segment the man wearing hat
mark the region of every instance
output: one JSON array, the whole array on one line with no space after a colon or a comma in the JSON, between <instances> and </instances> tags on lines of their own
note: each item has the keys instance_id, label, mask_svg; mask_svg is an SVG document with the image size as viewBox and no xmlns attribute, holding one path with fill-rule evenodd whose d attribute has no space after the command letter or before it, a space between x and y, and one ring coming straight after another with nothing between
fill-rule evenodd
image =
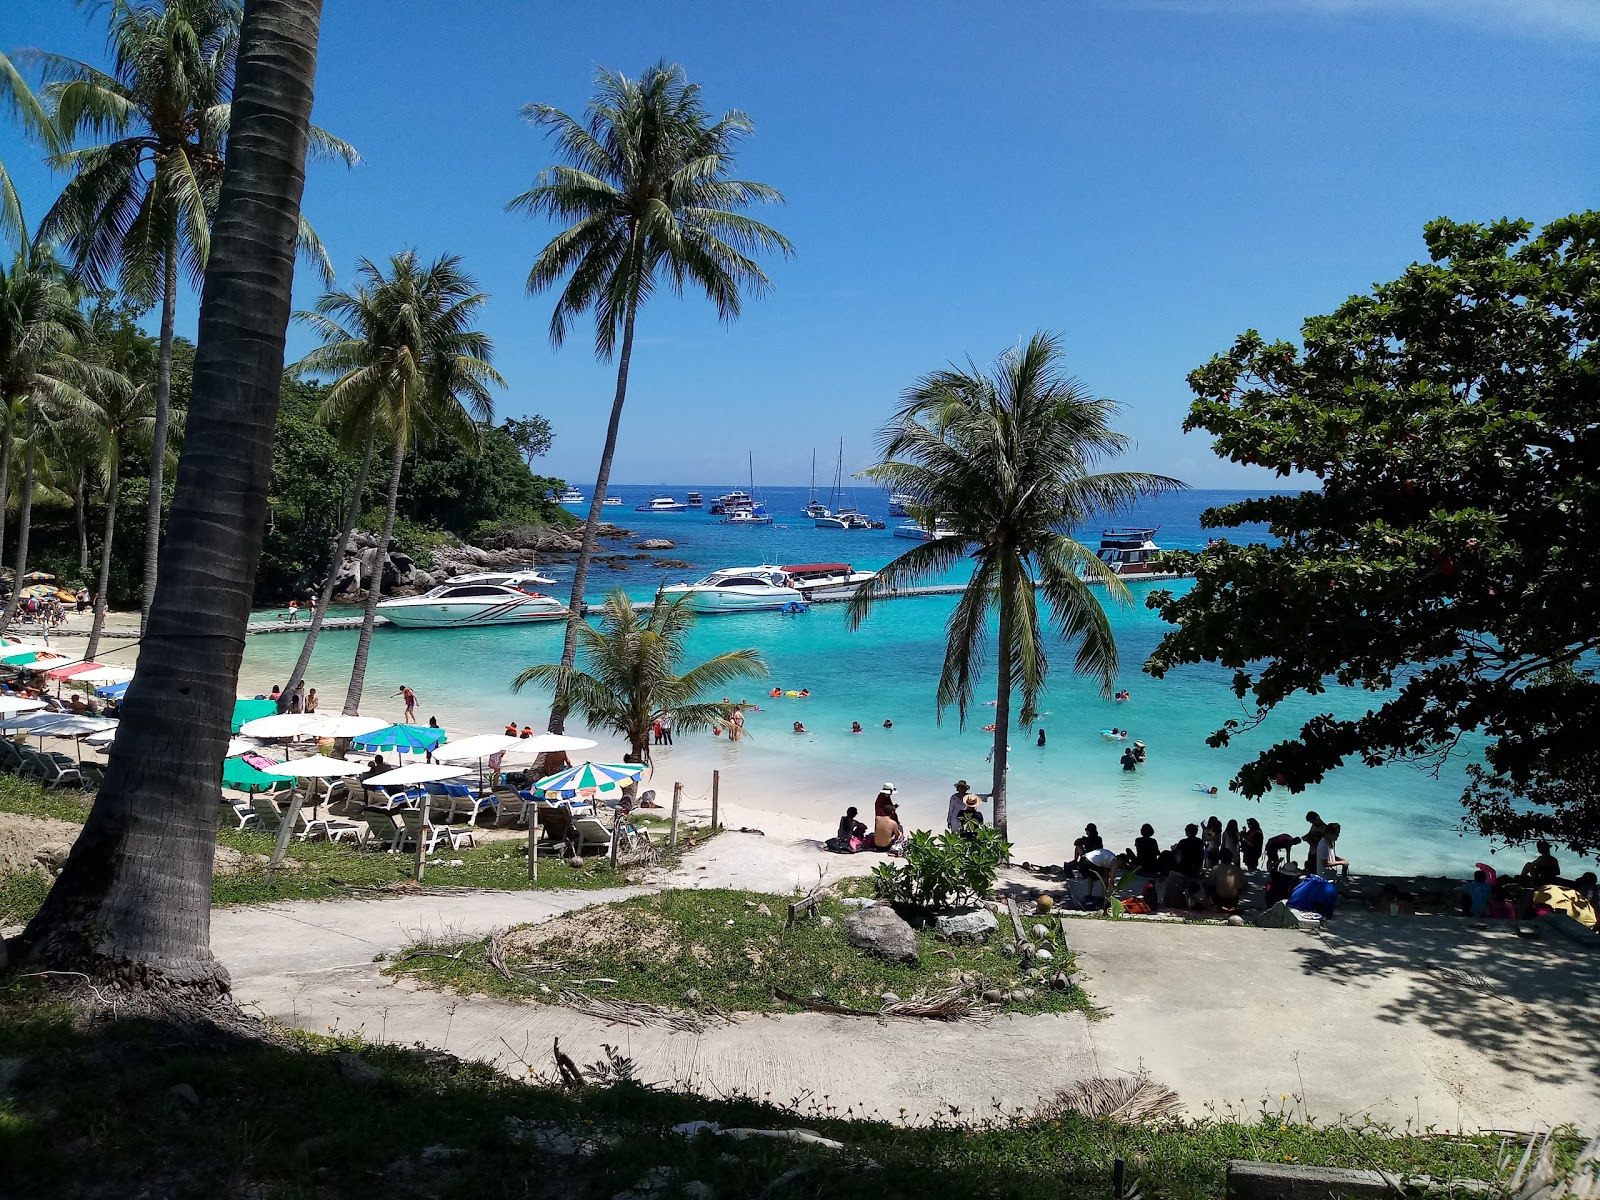
<instances>
[{"instance_id":1,"label":"man wearing hat","mask_svg":"<svg viewBox=\"0 0 1600 1200\"><path fill-rule=\"evenodd\" d=\"M976 808L981 801L987 798L986 794L971 793L968 782L963 779L955 782L955 790L950 797L947 812L947 829L951 832L961 832L963 828L963 815L970 808Z\"/></svg>"}]
</instances>

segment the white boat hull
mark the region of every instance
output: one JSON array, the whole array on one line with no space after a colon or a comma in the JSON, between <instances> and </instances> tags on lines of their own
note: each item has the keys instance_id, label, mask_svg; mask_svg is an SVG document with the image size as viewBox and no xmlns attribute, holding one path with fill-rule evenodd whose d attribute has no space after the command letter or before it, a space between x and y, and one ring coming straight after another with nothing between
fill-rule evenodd
<instances>
[{"instance_id":1,"label":"white boat hull","mask_svg":"<svg viewBox=\"0 0 1600 1200\"><path fill-rule=\"evenodd\" d=\"M711 614L760 611L781 609L791 603L804 603L804 598L798 590L791 588L706 588L678 585L663 589L663 595L670 600L687 595L687 606L698 613Z\"/></svg>"},{"instance_id":2,"label":"white boat hull","mask_svg":"<svg viewBox=\"0 0 1600 1200\"><path fill-rule=\"evenodd\" d=\"M433 602L403 601L386 601L377 606L378 613L394 625L404 628L460 628L520 624L563 619L568 615L567 609L552 599L528 597L525 601L496 599L488 602L442 601Z\"/></svg>"}]
</instances>

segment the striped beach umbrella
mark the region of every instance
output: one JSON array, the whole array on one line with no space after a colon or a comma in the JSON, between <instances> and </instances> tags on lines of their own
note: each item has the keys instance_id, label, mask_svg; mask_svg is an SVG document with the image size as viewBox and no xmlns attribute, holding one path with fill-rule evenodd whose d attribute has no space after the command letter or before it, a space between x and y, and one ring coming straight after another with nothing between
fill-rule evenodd
<instances>
[{"instance_id":1,"label":"striped beach umbrella","mask_svg":"<svg viewBox=\"0 0 1600 1200\"><path fill-rule=\"evenodd\" d=\"M646 768L638 764L608 764L588 762L544 778L534 784L532 790L538 795L554 799L573 799L582 796L592 796L617 791L636 780Z\"/></svg>"},{"instance_id":2,"label":"striped beach umbrella","mask_svg":"<svg viewBox=\"0 0 1600 1200\"><path fill-rule=\"evenodd\" d=\"M394 750L403 753L422 753L434 749L446 736L446 730L434 727L397 724L352 738L352 744L366 751Z\"/></svg>"}]
</instances>

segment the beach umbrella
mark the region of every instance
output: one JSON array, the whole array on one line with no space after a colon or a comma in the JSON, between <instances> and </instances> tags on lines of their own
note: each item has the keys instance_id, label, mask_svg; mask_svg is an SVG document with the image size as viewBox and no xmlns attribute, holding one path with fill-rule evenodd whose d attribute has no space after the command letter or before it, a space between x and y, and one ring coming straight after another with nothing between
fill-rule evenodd
<instances>
[{"instance_id":1,"label":"beach umbrella","mask_svg":"<svg viewBox=\"0 0 1600 1200\"><path fill-rule=\"evenodd\" d=\"M239 733L243 724L255 719L275 714L277 710L276 702L265 699L248 699L240 698L235 701L230 732Z\"/></svg>"},{"instance_id":2,"label":"beach umbrella","mask_svg":"<svg viewBox=\"0 0 1600 1200\"><path fill-rule=\"evenodd\" d=\"M640 764L604 764L587 762L537 781L532 789L535 793L550 798L571 799L583 796L595 796L620 790L625 786L636 781L645 768Z\"/></svg>"},{"instance_id":3,"label":"beach umbrella","mask_svg":"<svg viewBox=\"0 0 1600 1200\"><path fill-rule=\"evenodd\" d=\"M0 729L15 729L26 728L31 736L77 736L116 729L118 722L114 719L101 717L85 713L34 711L16 716L0 722Z\"/></svg>"},{"instance_id":4,"label":"beach umbrella","mask_svg":"<svg viewBox=\"0 0 1600 1200\"><path fill-rule=\"evenodd\" d=\"M316 714L290 713L279 714L274 711L271 715L256 717L241 724L236 732L255 738L291 738L303 732L307 723L315 719ZM275 705L268 701L269 705L275 710Z\"/></svg>"},{"instance_id":5,"label":"beach umbrella","mask_svg":"<svg viewBox=\"0 0 1600 1200\"><path fill-rule=\"evenodd\" d=\"M121 682L95 688L95 694L100 697L108 699L120 699L127 693L129 682Z\"/></svg>"},{"instance_id":6,"label":"beach umbrella","mask_svg":"<svg viewBox=\"0 0 1600 1200\"><path fill-rule=\"evenodd\" d=\"M75 600L73 594L52 584L46 583L33 583L22 588L18 594L21 599L43 599L54 598L66 601Z\"/></svg>"},{"instance_id":7,"label":"beach umbrella","mask_svg":"<svg viewBox=\"0 0 1600 1200\"><path fill-rule=\"evenodd\" d=\"M470 773L461 766L450 766L422 762L408 764L362 780L366 785L407 785L462 778Z\"/></svg>"},{"instance_id":8,"label":"beach umbrella","mask_svg":"<svg viewBox=\"0 0 1600 1200\"><path fill-rule=\"evenodd\" d=\"M97 687L101 685L121 685L125 687L133 679L134 673L132 669L118 665L92 664L90 669L75 673L72 677L72 682Z\"/></svg>"},{"instance_id":9,"label":"beach umbrella","mask_svg":"<svg viewBox=\"0 0 1600 1200\"><path fill-rule=\"evenodd\" d=\"M385 727L388 723L380 718L342 715L335 713L322 714L310 714L306 716L307 723L301 731L305 736L339 738L354 738Z\"/></svg>"},{"instance_id":10,"label":"beach umbrella","mask_svg":"<svg viewBox=\"0 0 1600 1200\"><path fill-rule=\"evenodd\" d=\"M6 718L43 709L48 707L44 701L13 695L0 696L0 718Z\"/></svg>"},{"instance_id":11,"label":"beach umbrella","mask_svg":"<svg viewBox=\"0 0 1600 1200\"><path fill-rule=\"evenodd\" d=\"M22 646L24 647L5 647L6 653L0 660L0 664L19 667L31 666L43 660L65 660L66 656L46 647Z\"/></svg>"},{"instance_id":12,"label":"beach umbrella","mask_svg":"<svg viewBox=\"0 0 1600 1200\"><path fill-rule=\"evenodd\" d=\"M300 758L287 760L276 765L275 772L305 779L329 779L361 774L368 769L367 765L322 755L312 755Z\"/></svg>"},{"instance_id":13,"label":"beach umbrella","mask_svg":"<svg viewBox=\"0 0 1600 1200\"><path fill-rule=\"evenodd\" d=\"M93 672L104 669L104 664L82 659L75 659L51 664L44 668L47 677L59 681L75 678L79 675ZM131 671L127 677L131 678Z\"/></svg>"},{"instance_id":14,"label":"beach umbrella","mask_svg":"<svg viewBox=\"0 0 1600 1200\"><path fill-rule=\"evenodd\" d=\"M269 788L277 784L294 781L288 776L265 772L238 757L228 757L223 764L222 786L237 791L252 792Z\"/></svg>"},{"instance_id":15,"label":"beach umbrella","mask_svg":"<svg viewBox=\"0 0 1600 1200\"><path fill-rule=\"evenodd\" d=\"M434 750L435 762L460 763L482 760L496 753L509 754L517 751L527 743L520 739L502 734L481 734L442 744Z\"/></svg>"},{"instance_id":16,"label":"beach umbrella","mask_svg":"<svg viewBox=\"0 0 1600 1200\"><path fill-rule=\"evenodd\" d=\"M401 724L395 724L351 737L352 744L366 751L394 750L400 753L421 753L432 750L445 738L446 731L439 728Z\"/></svg>"},{"instance_id":17,"label":"beach umbrella","mask_svg":"<svg viewBox=\"0 0 1600 1200\"><path fill-rule=\"evenodd\" d=\"M23 582L38 582L56 580L55 575L38 571L33 571L22 576Z\"/></svg>"},{"instance_id":18,"label":"beach umbrella","mask_svg":"<svg viewBox=\"0 0 1600 1200\"><path fill-rule=\"evenodd\" d=\"M519 739L519 750L534 754L548 753L595 748L598 743L593 739L550 733L543 733L524 739Z\"/></svg>"}]
</instances>

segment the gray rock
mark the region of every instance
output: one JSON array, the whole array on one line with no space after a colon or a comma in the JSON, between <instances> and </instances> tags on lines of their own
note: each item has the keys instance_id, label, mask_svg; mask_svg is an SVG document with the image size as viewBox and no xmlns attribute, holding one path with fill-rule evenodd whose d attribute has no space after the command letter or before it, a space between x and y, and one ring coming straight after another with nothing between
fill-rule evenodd
<instances>
[{"instance_id":1,"label":"gray rock","mask_svg":"<svg viewBox=\"0 0 1600 1200\"><path fill-rule=\"evenodd\" d=\"M891 991L887 991L879 995L880 1000L886 1004L895 1004L900 1002L900 997Z\"/></svg>"},{"instance_id":2,"label":"gray rock","mask_svg":"<svg viewBox=\"0 0 1600 1200\"><path fill-rule=\"evenodd\" d=\"M585 861L580 855L574 855L567 860L570 868L582 871L585 867Z\"/></svg>"},{"instance_id":3,"label":"gray rock","mask_svg":"<svg viewBox=\"0 0 1600 1200\"><path fill-rule=\"evenodd\" d=\"M833 917L828 915L821 915L819 918L819 923L823 928L830 927L835 923Z\"/></svg>"},{"instance_id":4,"label":"gray rock","mask_svg":"<svg viewBox=\"0 0 1600 1200\"><path fill-rule=\"evenodd\" d=\"M197 1106L199 1102L198 1096L193 1086L186 1083L179 1083L166 1088L166 1093L170 1096L189 1105Z\"/></svg>"},{"instance_id":5,"label":"gray rock","mask_svg":"<svg viewBox=\"0 0 1600 1200\"><path fill-rule=\"evenodd\" d=\"M756 910L756 915L763 917L771 917L772 913L769 907L763 903L758 906Z\"/></svg>"},{"instance_id":6,"label":"gray rock","mask_svg":"<svg viewBox=\"0 0 1600 1200\"><path fill-rule=\"evenodd\" d=\"M862 909L876 905L878 902L875 898L853 897L845 898L840 902L844 907Z\"/></svg>"},{"instance_id":7,"label":"gray rock","mask_svg":"<svg viewBox=\"0 0 1600 1200\"><path fill-rule=\"evenodd\" d=\"M374 1085L383 1083L387 1078L384 1072L353 1053L341 1052L335 1055L341 1075L348 1082L359 1085Z\"/></svg>"},{"instance_id":8,"label":"gray rock","mask_svg":"<svg viewBox=\"0 0 1600 1200\"><path fill-rule=\"evenodd\" d=\"M844 921L847 938L854 947L892 960L916 964L919 960L919 949L915 932L893 909L885 905L876 905L849 914Z\"/></svg>"},{"instance_id":9,"label":"gray rock","mask_svg":"<svg viewBox=\"0 0 1600 1200\"><path fill-rule=\"evenodd\" d=\"M1036 937L1041 938L1048 938L1050 935L1050 931L1043 923L1036 923L1033 927L1033 932Z\"/></svg>"},{"instance_id":10,"label":"gray rock","mask_svg":"<svg viewBox=\"0 0 1600 1200\"><path fill-rule=\"evenodd\" d=\"M60 873L71 851L71 845L63 842L46 842L38 845L34 855L35 861L53 876Z\"/></svg>"},{"instance_id":11,"label":"gray rock","mask_svg":"<svg viewBox=\"0 0 1600 1200\"><path fill-rule=\"evenodd\" d=\"M1004 1003L1006 995L1005 992L998 988L988 988L982 994L982 998L985 1002L992 1003Z\"/></svg>"},{"instance_id":12,"label":"gray rock","mask_svg":"<svg viewBox=\"0 0 1600 1200\"><path fill-rule=\"evenodd\" d=\"M1036 958L1046 961L1053 959L1053 953L1046 947L1040 947L1033 952Z\"/></svg>"},{"instance_id":13,"label":"gray rock","mask_svg":"<svg viewBox=\"0 0 1600 1200\"><path fill-rule=\"evenodd\" d=\"M420 1152L419 1156L422 1162L436 1164L464 1155L465 1151L460 1148L438 1144L425 1146Z\"/></svg>"},{"instance_id":14,"label":"gray rock","mask_svg":"<svg viewBox=\"0 0 1600 1200\"><path fill-rule=\"evenodd\" d=\"M1242 927L1246 925L1244 917L1238 914L1234 914L1229 916L1227 923L1229 926Z\"/></svg>"},{"instance_id":15,"label":"gray rock","mask_svg":"<svg viewBox=\"0 0 1600 1200\"><path fill-rule=\"evenodd\" d=\"M691 1004L696 1004L700 1003L702 997L698 989L694 988L690 988L684 993L683 998L684 1001Z\"/></svg>"},{"instance_id":16,"label":"gray rock","mask_svg":"<svg viewBox=\"0 0 1600 1200\"><path fill-rule=\"evenodd\" d=\"M676 543L672 540L661 538L653 538L644 540L634 545L636 549L644 551L667 550L676 549Z\"/></svg>"},{"instance_id":17,"label":"gray rock","mask_svg":"<svg viewBox=\"0 0 1600 1200\"><path fill-rule=\"evenodd\" d=\"M935 920L936 934L940 939L959 944L986 944L998 929L998 923L994 914L983 907L959 912L941 914Z\"/></svg>"},{"instance_id":18,"label":"gray rock","mask_svg":"<svg viewBox=\"0 0 1600 1200\"><path fill-rule=\"evenodd\" d=\"M688 1197L694 1200L712 1200L713 1190L708 1184L698 1180L693 1180L683 1185L681 1192L684 1197Z\"/></svg>"}]
</instances>

